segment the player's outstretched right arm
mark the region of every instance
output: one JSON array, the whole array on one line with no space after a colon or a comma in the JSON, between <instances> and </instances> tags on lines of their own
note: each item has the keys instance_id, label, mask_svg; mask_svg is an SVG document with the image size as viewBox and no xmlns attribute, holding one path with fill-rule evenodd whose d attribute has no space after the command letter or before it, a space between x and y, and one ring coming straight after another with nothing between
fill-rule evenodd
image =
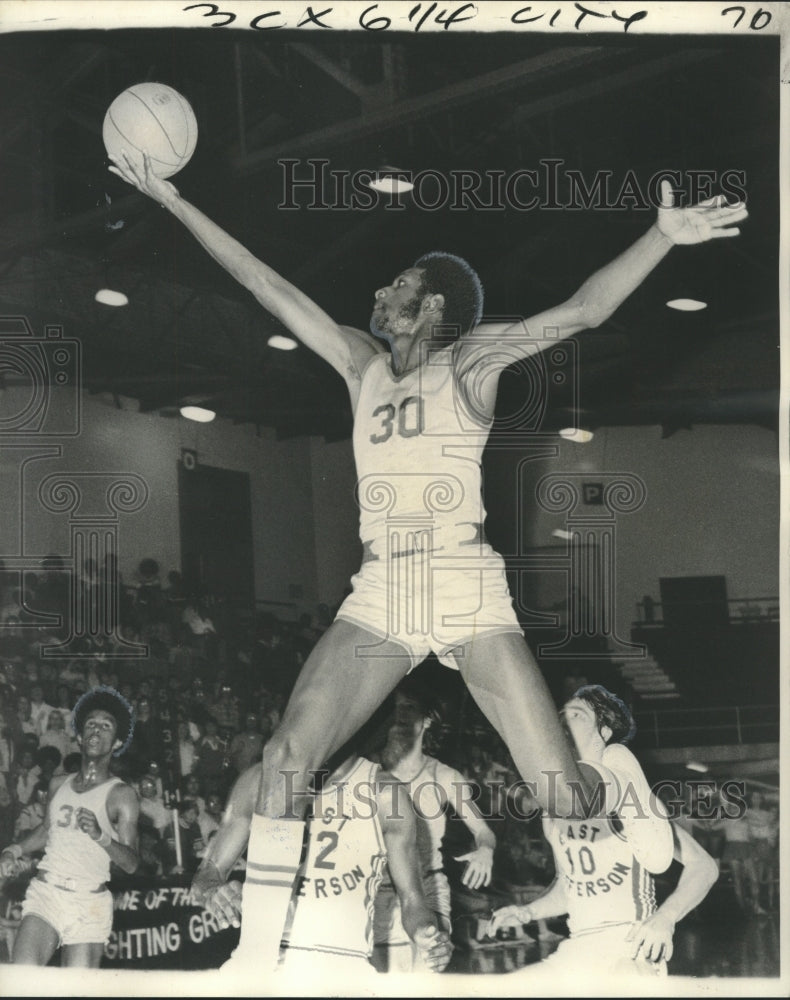
<instances>
[{"instance_id":1,"label":"player's outstretched right arm","mask_svg":"<svg viewBox=\"0 0 790 1000\"><path fill-rule=\"evenodd\" d=\"M255 256L194 206L181 197L173 184L156 176L151 167L149 155L145 155L142 168L122 153L121 157L110 156L113 164L111 171L159 203L175 216L221 266L254 295L259 303L286 326L294 335L336 369L346 381L354 399L353 390L367 361L382 349L369 334L340 326L306 295Z\"/></svg>"},{"instance_id":2,"label":"player's outstretched right arm","mask_svg":"<svg viewBox=\"0 0 790 1000\"><path fill-rule=\"evenodd\" d=\"M205 907L213 913L223 927L231 924L238 927L241 907L241 889L238 882L226 882L234 864L246 848L249 838L252 816L260 782L261 768L260 763L248 769L238 778L231 791L219 828L209 842L206 852L192 883L191 891L194 902Z\"/></svg>"},{"instance_id":3,"label":"player's outstretched right arm","mask_svg":"<svg viewBox=\"0 0 790 1000\"><path fill-rule=\"evenodd\" d=\"M380 777L377 792L377 805L380 824L386 847L389 873L400 902L403 928L416 945L420 960L432 972L442 972L452 956L452 945L448 934L438 926L436 916L429 906L424 894L420 872L416 836L416 819L412 803L405 786L386 776Z\"/></svg>"}]
</instances>

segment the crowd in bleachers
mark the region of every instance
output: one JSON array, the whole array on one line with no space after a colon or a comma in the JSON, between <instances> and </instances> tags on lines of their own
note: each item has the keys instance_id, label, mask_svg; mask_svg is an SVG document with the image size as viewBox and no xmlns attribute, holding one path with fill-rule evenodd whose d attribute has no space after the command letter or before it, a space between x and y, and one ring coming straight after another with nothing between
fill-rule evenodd
<instances>
[{"instance_id":1,"label":"crowd in bleachers","mask_svg":"<svg viewBox=\"0 0 790 1000\"><path fill-rule=\"evenodd\" d=\"M134 786L140 800L140 864L137 877L147 880L194 872L219 822L227 795L238 774L260 759L263 745L276 726L302 664L333 616L329 608L286 622L269 613L241 614L212 594L192 590L175 570L163 579L156 559L142 560L134 580L122 581L111 564L100 570L88 559L76 584L89 596L91 588L116 587L119 628L115 637L70 637L69 600L74 591L59 558L44 559L40 575L0 570L0 847L10 844L43 821L50 778L80 768L80 753L71 724L71 711L82 693L99 684L115 687L136 709L136 726L130 750L114 762L114 771ZM521 822L511 799L519 794L518 778L506 747L473 706L464 718L445 717L446 741L436 754L482 788L479 803L497 836L493 883L487 893L465 891L453 869L454 839L464 836L460 823L448 825L447 864L458 912L473 917L498 905L548 884L554 875L551 853L541 835L539 821ZM6 884L0 906L0 943L13 922L19 891ZM763 868L773 865L777 839L772 831L760 848ZM41 624L43 616L60 616L62 625ZM573 689L587 678L573 676L567 681ZM68 656L56 648L69 637ZM701 828L692 832L701 839L708 833Z\"/></svg>"}]
</instances>

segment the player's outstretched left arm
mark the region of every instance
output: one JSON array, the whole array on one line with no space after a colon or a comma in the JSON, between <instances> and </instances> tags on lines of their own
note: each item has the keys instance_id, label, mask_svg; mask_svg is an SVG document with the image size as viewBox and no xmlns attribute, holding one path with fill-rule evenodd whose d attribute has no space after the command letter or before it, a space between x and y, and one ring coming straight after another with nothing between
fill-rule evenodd
<instances>
[{"instance_id":1,"label":"player's outstretched left arm","mask_svg":"<svg viewBox=\"0 0 790 1000\"><path fill-rule=\"evenodd\" d=\"M666 180L661 183L661 201L655 224L629 248L586 280L568 300L522 322L513 324L483 324L460 346L459 371L463 372L479 360L484 363L487 374L541 350L560 339L600 325L613 314L675 245L697 244L720 238L733 238L741 232L737 225L748 217L745 203L728 204L722 195L689 207L675 207L672 187ZM480 382L484 390L494 380L486 379Z\"/></svg>"},{"instance_id":2,"label":"player's outstretched left arm","mask_svg":"<svg viewBox=\"0 0 790 1000\"><path fill-rule=\"evenodd\" d=\"M241 884L236 881L226 881L236 861L247 847L256 798L260 781L261 764L251 767L241 774L233 786L219 828L209 842L206 852L191 885L192 898L196 905L202 905L214 915L221 928L240 925L241 899Z\"/></svg>"},{"instance_id":3,"label":"player's outstretched left arm","mask_svg":"<svg viewBox=\"0 0 790 1000\"><path fill-rule=\"evenodd\" d=\"M159 203L178 219L204 248L230 275L251 292L259 303L286 326L296 337L335 368L345 380L350 393L352 406L356 405L361 374L370 358L383 349L371 335L358 330L340 326L303 292L258 258L193 205L181 197L173 184L157 176L152 168L149 154L144 154L142 167L122 151L119 156L110 156L113 165L108 169L119 177Z\"/></svg>"},{"instance_id":4,"label":"player's outstretched left arm","mask_svg":"<svg viewBox=\"0 0 790 1000\"><path fill-rule=\"evenodd\" d=\"M701 903L717 880L720 873L716 861L684 830L676 824L672 824L675 848L673 858L684 865L676 888L652 916L633 928L627 938L634 945L633 958L642 957L650 962L669 961L673 953L673 938L676 924Z\"/></svg>"},{"instance_id":5,"label":"player's outstretched left arm","mask_svg":"<svg viewBox=\"0 0 790 1000\"><path fill-rule=\"evenodd\" d=\"M428 905L423 892L416 841L416 819L412 803L405 786L393 780L380 780L377 797L378 814L387 852L387 862L390 876L400 902L403 927L416 946L421 960L431 971L440 972L445 969L452 955L452 945L448 934L437 926L437 917Z\"/></svg>"}]
</instances>

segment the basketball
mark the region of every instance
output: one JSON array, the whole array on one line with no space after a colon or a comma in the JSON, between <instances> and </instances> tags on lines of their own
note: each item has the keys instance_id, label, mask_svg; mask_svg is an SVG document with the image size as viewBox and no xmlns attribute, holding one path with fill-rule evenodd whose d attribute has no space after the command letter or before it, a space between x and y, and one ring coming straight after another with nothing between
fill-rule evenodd
<instances>
[{"instance_id":1,"label":"basketball","mask_svg":"<svg viewBox=\"0 0 790 1000\"><path fill-rule=\"evenodd\" d=\"M102 132L103 141L108 154L119 157L123 149L133 162L142 166L144 152L150 155L152 169L157 176L164 178L172 176L187 164L194 152L197 139L197 122L191 105L180 93L163 83L145 82L127 88L113 100L105 115Z\"/></svg>"}]
</instances>

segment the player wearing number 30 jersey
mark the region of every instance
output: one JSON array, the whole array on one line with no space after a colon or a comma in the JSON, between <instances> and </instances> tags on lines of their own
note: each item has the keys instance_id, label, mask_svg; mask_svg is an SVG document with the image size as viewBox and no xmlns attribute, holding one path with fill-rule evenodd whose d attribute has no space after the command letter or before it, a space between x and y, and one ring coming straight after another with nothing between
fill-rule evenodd
<instances>
[{"instance_id":1,"label":"player wearing number 30 jersey","mask_svg":"<svg viewBox=\"0 0 790 1000\"><path fill-rule=\"evenodd\" d=\"M340 608L337 616L406 648L415 666L432 651L448 666L459 666L452 653L481 635L521 631L508 589L503 558L486 543L483 533L485 514L481 494L481 457L492 419L474 411L473 395L458 381L454 345L426 350L422 366L399 376L393 372L390 355L374 355L363 371L352 441L359 478L357 489L363 557L361 569L352 579L353 591ZM419 461L414 446L419 436Z\"/></svg>"},{"instance_id":2,"label":"player wearing number 30 jersey","mask_svg":"<svg viewBox=\"0 0 790 1000\"><path fill-rule=\"evenodd\" d=\"M251 966L275 961L292 888L282 873L296 871L303 838L302 817L293 818L292 793L305 796L310 772L330 757L366 722L390 692L430 649L459 668L472 697L504 740L523 779L533 782L541 807L569 816L574 786L587 782L561 733L547 685L519 630L505 582L502 561L482 540L479 459L495 415L499 377L505 369L607 320L676 244L696 244L739 233L736 223L747 216L746 206L712 198L697 206L675 207L669 180L661 183L661 204L655 224L614 260L600 268L563 302L524 319L481 323L484 291L469 263L448 253L428 252L376 291L368 332L341 325L301 291L180 196L173 184L155 175L149 155L141 166L124 154L112 157L111 171L163 205L266 310L336 370L345 381L353 414L364 559L353 591L304 664L279 725L264 749L260 786L247 854L272 875L257 886L246 882L241 948L247 947Z\"/></svg>"}]
</instances>

